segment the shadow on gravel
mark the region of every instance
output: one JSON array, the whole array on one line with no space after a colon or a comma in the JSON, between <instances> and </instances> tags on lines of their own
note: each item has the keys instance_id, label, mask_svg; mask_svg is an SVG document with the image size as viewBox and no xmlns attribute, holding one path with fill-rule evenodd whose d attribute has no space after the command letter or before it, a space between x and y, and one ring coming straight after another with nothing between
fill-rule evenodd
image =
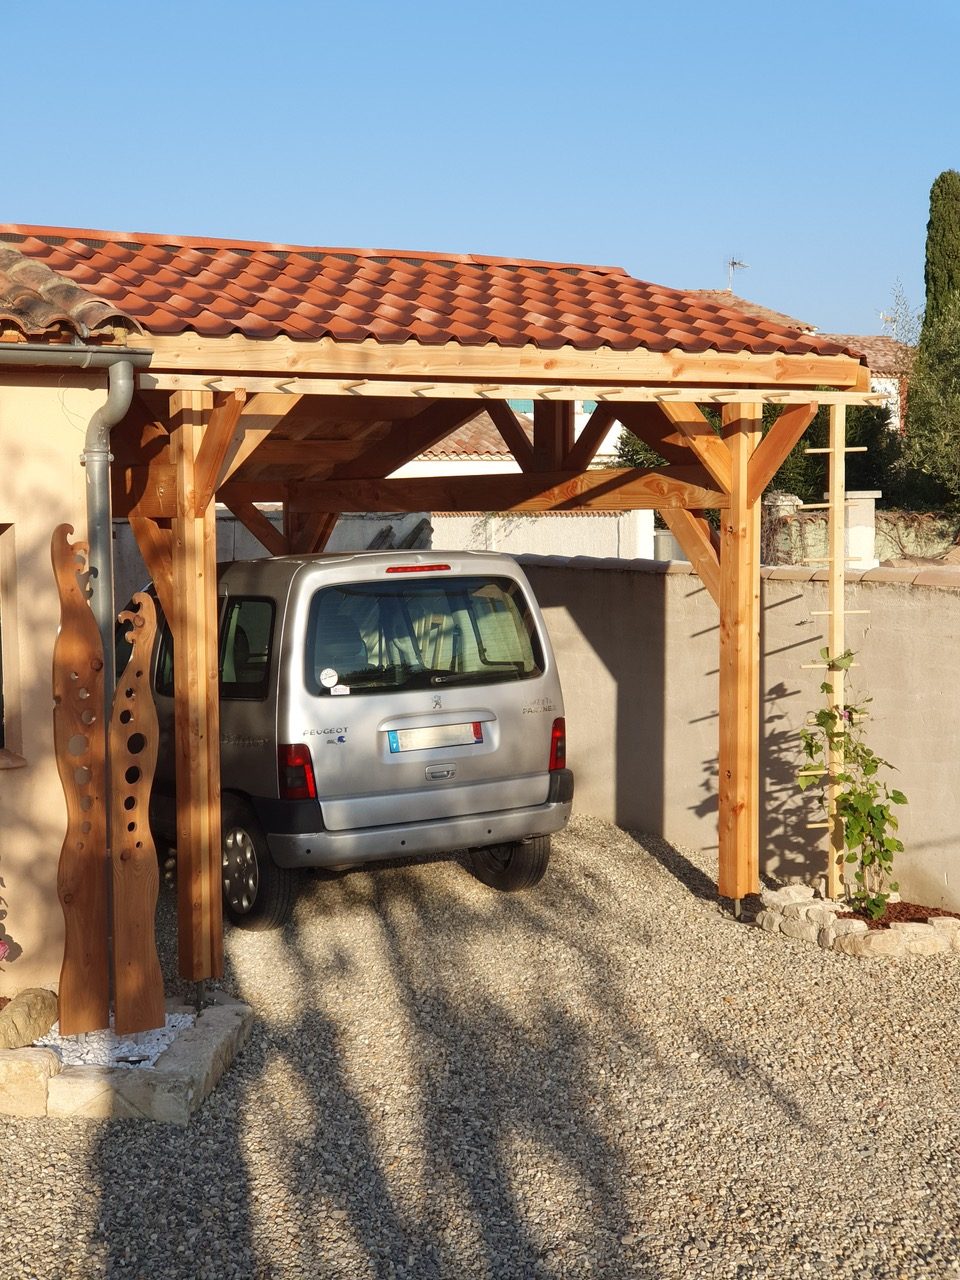
<instances>
[{"instance_id":1,"label":"shadow on gravel","mask_svg":"<svg viewBox=\"0 0 960 1280\"><path fill-rule=\"evenodd\" d=\"M538 892L506 896L482 888L452 862L442 867L403 867L313 882L288 929L264 942L233 933L228 952L248 945L271 957L269 971L240 978L233 968L223 986L252 1003L258 1016L251 1041L187 1130L122 1121L99 1129L92 1165L102 1196L97 1238L106 1277L384 1277L428 1280L662 1274L643 1245L636 1187L645 1177L639 1135L618 1131L614 1079L639 1061L652 1082L671 1074L674 1064L658 1058L632 1014L637 993L610 961L610 935L601 927L618 900L617 886L591 869L573 879L555 870ZM636 952L650 944L644 924L627 923L621 934ZM161 934L166 971L175 964L170 922ZM554 959L548 982L541 956L546 945ZM161 910L172 916L172 896L167 890Z\"/></svg>"}]
</instances>

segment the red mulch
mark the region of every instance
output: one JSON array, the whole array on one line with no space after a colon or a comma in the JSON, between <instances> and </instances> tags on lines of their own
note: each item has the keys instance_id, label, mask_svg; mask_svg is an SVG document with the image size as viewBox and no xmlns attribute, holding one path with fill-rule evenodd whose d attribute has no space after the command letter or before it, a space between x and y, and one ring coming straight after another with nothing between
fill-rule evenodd
<instances>
[{"instance_id":1,"label":"red mulch","mask_svg":"<svg viewBox=\"0 0 960 1280\"><path fill-rule=\"evenodd\" d=\"M932 917L949 917L960 918L960 913L938 908L931 908L908 902L888 903L883 917L875 920L865 913L858 911L838 913L838 918L852 918L865 920L869 929L887 929L892 922L925 922Z\"/></svg>"}]
</instances>

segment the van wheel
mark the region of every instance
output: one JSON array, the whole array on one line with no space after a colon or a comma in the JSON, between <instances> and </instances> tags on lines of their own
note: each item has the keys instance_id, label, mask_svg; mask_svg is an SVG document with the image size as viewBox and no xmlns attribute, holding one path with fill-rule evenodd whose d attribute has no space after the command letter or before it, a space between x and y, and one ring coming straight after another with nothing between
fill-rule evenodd
<instances>
[{"instance_id":1,"label":"van wheel","mask_svg":"<svg viewBox=\"0 0 960 1280\"><path fill-rule=\"evenodd\" d=\"M527 840L471 850L470 854L473 873L482 883L504 892L514 892L534 886L544 877L549 861L551 844L549 835L533 837Z\"/></svg>"},{"instance_id":2,"label":"van wheel","mask_svg":"<svg viewBox=\"0 0 960 1280\"><path fill-rule=\"evenodd\" d=\"M295 873L289 869L278 867L271 858L262 829L251 806L237 797L228 796L223 798L221 814L222 879L225 914L236 927L253 931L262 931L280 927L290 918L295 895Z\"/></svg>"}]
</instances>

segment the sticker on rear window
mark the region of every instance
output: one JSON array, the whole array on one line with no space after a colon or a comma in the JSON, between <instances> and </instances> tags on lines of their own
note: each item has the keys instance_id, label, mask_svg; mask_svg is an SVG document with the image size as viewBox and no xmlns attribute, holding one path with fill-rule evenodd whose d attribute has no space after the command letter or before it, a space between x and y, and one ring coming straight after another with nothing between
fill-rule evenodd
<instances>
[{"instance_id":1,"label":"sticker on rear window","mask_svg":"<svg viewBox=\"0 0 960 1280\"><path fill-rule=\"evenodd\" d=\"M320 683L325 687L330 688L338 684L339 677L337 672L334 668L327 667L320 672L319 679Z\"/></svg>"},{"instance_id":2,"label":"sticker on rear window","mask_svg":"<svg viewBox=\"0 0 960 1280\"><path fill-rule=\"evenodd\" d=\"M335 684L330 691L332 696L339 696L348 695L352 692L350 686L339 684Z\"/></svg>"}]
</instances>

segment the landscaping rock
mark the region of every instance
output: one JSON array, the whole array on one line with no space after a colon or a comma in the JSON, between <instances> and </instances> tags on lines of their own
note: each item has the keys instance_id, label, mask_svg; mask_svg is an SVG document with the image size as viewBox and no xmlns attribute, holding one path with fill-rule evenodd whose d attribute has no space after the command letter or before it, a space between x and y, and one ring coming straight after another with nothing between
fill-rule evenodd
<instances>
[{"instance_id":1,"label":"landscaping rock","mask_svg":"<svg viewBox=\"0 0 960 1280\"><path fill-rule=\"evenodd\" d=\"M790 937L811 942L817 942L819 938L820 925L803 920L784 918L781 925L781 932Z\"/></svg>"},{"instance_id":2,"label":"landscaping rock","mask_svg":"<svg viewBox=\"0 0 960 1280\"><path fill-rule=\"evenodd\" d=\"M767 888L762 889L760 895L763 906L783 911L786 906L797 903L808 902L814 898L814 889L807 885L798 884L784 886L774 890Z\"/></svg>"},{"instance_id":3,"label":"landscaping rock","mask_svg":"<svg viewBox=\"0 0 960 1280\"><path fill-rule=\"evenodd\" d=\"M19 1048L14 1050L0 1051L0 1115L27 1117L44 1116L46 1112L49 1081L60 1071L60 1062L53 1050L38 1048Z\"/></svg>"},{"instance_id":4,"label":"landscaping rock","mask_svg":"<svg viewBox=\"0 0 960 1280\"><path fill-rule=\"evenodd\" d=\"M851 918L840 918L834 920L832 927L838 937L864 933L868 932L868 926L866 922L862 920Z\"/></svg>"},{"instance_id":5,"label":"landscaping rock","mask_svg":"<svg viewBox=\"0 0 960 1280\"><path fill-rule=\"evenodd\" d=\"M57 998L53 992L42 988L30 988L16 995L6 1007L0 1010L0 1050L25 1048L49 1031L58 1017Z\"/></svg>"},{"instance_id":6,"label":"landscaping rock","mask_svg":"<svg viewBox=\"0 0 960 1280\"><path fill-rule=\"evenodd\" d=\"M782 917L781 913L774 910L764 909L759 912L755 918L755 924L766 931L773 932L779 932L781 927Z\"/></svg>"}]
</instances>

